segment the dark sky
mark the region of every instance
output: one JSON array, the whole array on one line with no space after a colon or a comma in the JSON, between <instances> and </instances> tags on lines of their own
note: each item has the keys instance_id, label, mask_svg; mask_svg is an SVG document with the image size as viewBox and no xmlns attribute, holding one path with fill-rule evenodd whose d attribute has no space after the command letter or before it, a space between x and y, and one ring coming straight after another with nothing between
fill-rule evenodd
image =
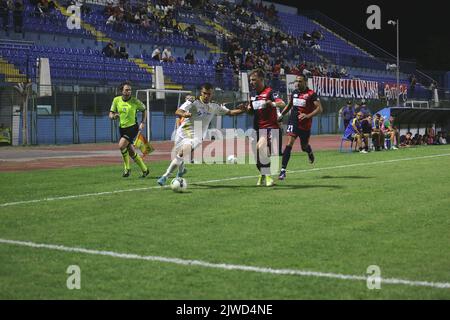
<instances>
[{"instance_id":1,"label":"dark sky","mask_svg":"<svg viewBox=\"0 0 450 320\"><path fill-rule=\"evenodd\" d=\"M300 15L302 10L317 10L381 47L395 56L396 52L396 38L395 27L387 24L388 20L400 19L400 59L413 60L417 61L419 69L426 70L445 70L450 71L450 10L448 1L440 0L409 1L399 0L374 0L370 1L364 0L337 0L333 1L327 0L298 1L286 0L276 0L275 2L299 8ZM366 12L367 7L372 4L380 6L381 12L381 30L369 30L366 26L366 21L369 16Z\"/></svg>"}]
</instances>

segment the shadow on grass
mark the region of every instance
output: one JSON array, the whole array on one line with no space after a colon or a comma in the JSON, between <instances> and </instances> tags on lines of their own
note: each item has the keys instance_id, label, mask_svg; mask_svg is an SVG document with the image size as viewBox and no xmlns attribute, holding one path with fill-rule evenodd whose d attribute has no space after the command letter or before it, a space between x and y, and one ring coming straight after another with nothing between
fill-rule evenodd
<instances>
[{"instance_id":1,"label":"shadow on grass","mask_svg":"<svg viewBox=\"0 0 450 320\"><path fill-rule=\"evenodd\" d=\"M255 185L225 185L203 184L198 184L192 183L191 186L194 186L199 189L240 189L244 188L249 189L271 189L269 188L276 189L308 189L323 188L338 189L342 189L345 187L338 185L308 185L300 184L296 185L282 184L276 184L271 187L258 187Z\"/></svg>"},{"instance_id":2,"label":"shadow on grass","mask_svg":"<svg viewBox=\"0 0 450 320\"><path fill-rule=\"evenodd\" d=\"M372 179L375 177L367 176L332 176L326 175L319 178L324 179Z\"/></svg>"}]
</instances>

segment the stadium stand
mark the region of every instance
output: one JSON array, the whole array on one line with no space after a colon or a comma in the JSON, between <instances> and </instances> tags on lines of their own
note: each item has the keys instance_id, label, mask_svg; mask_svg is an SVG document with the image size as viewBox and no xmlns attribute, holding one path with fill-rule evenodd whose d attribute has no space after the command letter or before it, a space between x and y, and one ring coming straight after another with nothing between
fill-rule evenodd
<instances>
[{"instance_id":1,"label":"stadium stand","mask_svg":"<svg viewBox=\"0 0 450 320\"><path fill-rule=\"evenodd\" d=\"M278 11L276 6L262 6L260 2L236 4L225 1L206 1L202 7L193 1L161 0L123 0L119 1L87 0L82 4L79 28L67 27L73 13L68 9L75 1L61 1L23 0L23 30L14 30L14 19L9 19L8 31L0 30L0 84L7 86L28 81L35 82L37 74L37 58L49 58L52 85L62 85L88 87L113 87L125 80L131 80L136 88L150 88L154 86L154 71L157 66L163 67L166 88L195 90L200 83L207 81L226 92L239 90L240 72L259 67L265 70L272 86L284 94L286 87L285 75L303 73L313 76L364 80L377 82L381 101L370 101L369 108L372 113L389 104L389 96L395 95L396 79L395 71L385 67L394 60L386 52L328 18L316 12ZM433 79L416 69L414 64L401 62L400 83L403 103L430 101L434 98L430 84ZM329 108L325 102L327 115L314 119L313 133L337 132L339 126L336 120L339 101L330 99ZM152 52L156 48L171 48L174 62L168 62L152 59ZM103 50L110 42L113 49L123 45L129 56L105 55ZM85 141L74 137L58 142L54 134L49 133L51 138L38 139L40 143ZM225 68L219 78L216 74L216 62L222 58ZM187 52L192 50L195 55L195 63L186 63L185 58ZM155 133L156 139L165 139L169 136L164 125L163 132ZM443 87L449 80L442 75L437 86ZM412 87L410 75L414 73L418 82ZM235 125L224 118L224 125ZM242 126L252 121L245 119ZM442 98L447 94L439 91ZM163 119L169 119L165 113Z\"/></svg>"}]
</instances>

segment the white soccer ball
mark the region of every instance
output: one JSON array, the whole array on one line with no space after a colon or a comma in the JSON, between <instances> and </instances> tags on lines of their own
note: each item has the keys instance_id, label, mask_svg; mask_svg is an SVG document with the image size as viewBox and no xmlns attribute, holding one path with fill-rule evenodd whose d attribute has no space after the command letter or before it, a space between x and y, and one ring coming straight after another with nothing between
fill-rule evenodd
<instances>
[{"instance_id":1,"label":"white soccer ball","mask_svg":"<svg viewBox=\"0 0 450 320\"><path fill-rule=\"evenodd\" d=\"M187 188L187 183L186 179L182 178L174 178L171 182L170 186L173 191L176 192L180 193L185 191Z\"/></svg>"},{"instance_id":2,"label":"white soccer ball","mask_svg":"<svg viewBox=\"0 0 450 320\"><path fill-rule=\"evenodd\" d=\"M227 159L227 162L231 164L235 164L237 163L237 159L235 155L229 155Z\"/></svg>"}]
</instances>

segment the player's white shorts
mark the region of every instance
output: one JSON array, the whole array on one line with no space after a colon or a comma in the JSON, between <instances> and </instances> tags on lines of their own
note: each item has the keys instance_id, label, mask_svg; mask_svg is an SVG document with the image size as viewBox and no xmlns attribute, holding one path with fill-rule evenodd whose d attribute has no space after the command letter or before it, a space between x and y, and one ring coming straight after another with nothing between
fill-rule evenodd
<instances>
[{"instance_id":1,"label":"player's white shorts","mask_svg":"<svg viewBox=\"0 0 450 320\"><path fill-rule=\"evenodd\" d=\"M176 130L175 139L175 151L178 151L182 149L184 145L189 145L194 149L202 142L201 139L196 138L192 138L193 134L189 131L181 130L183 129L179 128Z\"/></svg>"},{"instance_id":2,"label":"player's white shorts","mask_svg":"<svg viewBox=\"0 0 450 320\"><path fill-rule=\"evenodd\" d=\"M184 145L191 145L192 149L195 149L200 143L201 145L201 141L200 139L180 138L177 137L175 141L175 150L178 151L182 149Z\"/></svg>"}]
</instances>

